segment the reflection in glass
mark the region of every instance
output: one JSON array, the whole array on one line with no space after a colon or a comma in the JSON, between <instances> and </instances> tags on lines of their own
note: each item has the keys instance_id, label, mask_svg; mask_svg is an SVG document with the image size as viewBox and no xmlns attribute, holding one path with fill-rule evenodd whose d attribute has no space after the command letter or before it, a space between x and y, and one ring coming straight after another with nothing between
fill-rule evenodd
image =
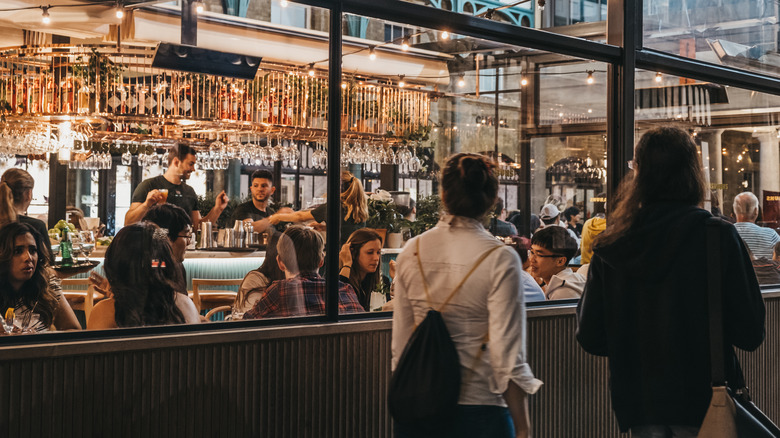
<instances>
[{"instance_id":1,"label":"reflection in glass","mask_svg":"<svg viewBox=\"0 0 780 438\"><path fill-rule=\"evenodd\" d=\"M780 264L773 260L774 243L780 242L777 231L780 226L780 156L778 126L771 123L780 103L780 97L754 91L639 70L636 75L637 103L636 115L638 136L650 128L661 125L673 125L682 127L690 132L696 142L709 189L703 207L733 223L751 251L759 280L765 284L780 284Z\"/></svg>"}]
</instances>

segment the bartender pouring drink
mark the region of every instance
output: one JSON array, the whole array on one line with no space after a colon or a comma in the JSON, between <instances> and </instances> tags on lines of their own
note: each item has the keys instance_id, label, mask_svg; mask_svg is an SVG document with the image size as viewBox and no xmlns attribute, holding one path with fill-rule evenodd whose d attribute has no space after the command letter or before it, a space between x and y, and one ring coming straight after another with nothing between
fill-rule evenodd
<instances>
[{"instance_id":1,"label":"bartender pouring drink","mask_svg":"<svg viewBox=\"0 0 780 438\"><path fill-rule=\"evenodd\" d=\"M224 190L215 198L215 205L206 216L202 218L197 206L197 196L193 188L186 184L186 181L195 169L196 153L192 147L179 143L168 151L169 162L166 172L162 175L144 180L138 186L133 193L131 205L125 217L125 226L138 222L144 217L150 208L159 203L169 203L180 207L190 214L192 221L193 228L197 229L201 221L207 221L215 223L222 212L228 204L228 198Z\"/></svg>"}]
</instances>

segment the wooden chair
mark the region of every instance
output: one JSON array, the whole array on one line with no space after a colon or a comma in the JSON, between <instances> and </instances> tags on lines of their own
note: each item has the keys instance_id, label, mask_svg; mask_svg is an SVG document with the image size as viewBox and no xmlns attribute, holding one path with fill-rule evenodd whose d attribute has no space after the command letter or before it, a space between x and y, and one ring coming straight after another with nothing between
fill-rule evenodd
<instances>
[{"instance_id":1,"label":"wooden chair","mask_svg":"<svg viewBox=\"0 0 780 438\"><path fill-rule=\"evenodd\" d=\"M96 301L103 299L104 295L98 292L90 282L88 278L67 278L61 280L63 296L67 299L69 303L74 310L80 310L84 311L87 322ZM77 288L72 288L75 286L87 286L87 289Z\"/></svg>"},{"instance_id":2,"label":"wooden chair","mask_svg":"<svg viewBox=\"0 0 780 438\"><path fill-rule=\"evenodd\" d=\"M206 289L202 287L225 286L238 286L242 283L243 279L200 279L194 278L192 281L193 290L192 291L192 299L199 312L205 309L210 309L221 306L231 306L235 300L237 295L237 291Z\"/></svg>"},{"instance_id":3,"label":"wooden chair","mask_svg":"<svg viewBox=\"0 0 780 438\"><path fill-rule=\"evenodd\" d=\"M205 317L207 320L211 320L212 316L213 316L218 313L225 312L229 312L233 309L231 305L225 305L223 306L219 306L211 309L206 313Z\"/></svg>"}]
</instances>

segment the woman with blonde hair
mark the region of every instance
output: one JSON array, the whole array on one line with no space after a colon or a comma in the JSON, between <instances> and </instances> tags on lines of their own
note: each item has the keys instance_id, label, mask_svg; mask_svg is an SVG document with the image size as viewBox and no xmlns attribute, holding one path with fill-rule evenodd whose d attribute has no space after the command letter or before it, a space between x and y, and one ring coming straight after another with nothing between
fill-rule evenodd
<instances>
[{"instance_id":1,"label":"woman with blonde hair","mask_svg":"<svg viewBox=\"0 0 780 438\"><path fill-rule=\"evenodd\" d=\"M44 242L48 242L48 233L46 224L40 220L26 215L26 212L32 200L32 193L35 182L33 178L27 171L17 168L12 168L5 171L0 179L0 227L12 222L16 222L25 223L33 227L36 232L40 234ZM49 260L53 260L53 254L51 253L50 246L46 245Z\"/></svg>"},{"instance_id":2,"label":"woman with blonde hair","mask_svg":"<svg viewBox=\"0 0 780 438\"><path fill-rule=\"evenodd\" d=\"M341 233L340 243L343 245L354 231L364 228L368 215L366 196L361 181L348 171L341 171L341 192L340 196L342 208ZM326 222L326 203L311 210L306 210L290 213L277 213L267 218L272 225L282 222L302 222L309 221Z\"/></svg>"}]
</instances>

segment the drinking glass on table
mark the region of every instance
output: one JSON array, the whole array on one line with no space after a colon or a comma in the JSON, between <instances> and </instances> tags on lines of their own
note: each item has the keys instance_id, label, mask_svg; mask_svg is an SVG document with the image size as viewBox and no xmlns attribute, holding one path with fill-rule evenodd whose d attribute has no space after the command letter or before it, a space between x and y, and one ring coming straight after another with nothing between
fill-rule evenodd
<instances>
[{"instance_id":1,"label":"drinking glass on table","mask_svg":"<svg viewBox=\"0 0 780 438\"><path fill-rule=\"evenodd\" d=\"M95 245L95 237L93 231L80 231L81 241L81 250L86 256L86 260L89 264L89 257L94 249Z\"/></svg>"}]
</instances>

